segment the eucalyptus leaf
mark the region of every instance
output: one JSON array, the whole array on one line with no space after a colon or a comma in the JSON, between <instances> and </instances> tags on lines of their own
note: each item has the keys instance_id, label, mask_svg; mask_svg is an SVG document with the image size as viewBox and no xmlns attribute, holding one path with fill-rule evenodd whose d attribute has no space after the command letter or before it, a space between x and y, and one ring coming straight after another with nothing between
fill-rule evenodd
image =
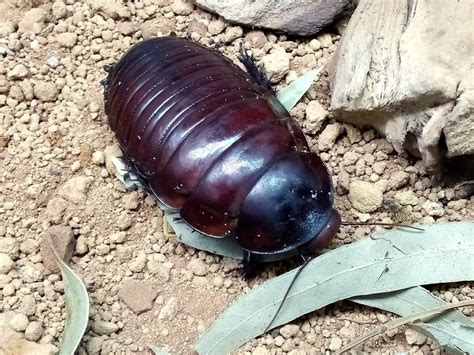
<instances>
[{"instance_id":1,"label":"eucalyptus leaf","mask_svg":"<svg viewBox=\"0 0 474 355\"><path fill-rule=\"evenodd\" d=\"M143 188L137 177L123 160L123 159L113 156L112 155L111 159L116 171L116 176L125 186L128 189L135 188L133 187Z\"/></svg>"},{"instance_id":2,"label":"eucalyptus leaf","mask_svg":"<svg viewBox=\"0 0 474 355\"><path fill-rule=\"evenodd\" d=\"M148 345L148 347L152 350L155 355L170 355L170 353L166 350L153 345Z\"/></svg>"},{"instance_id":3,"label":"eucalyptus leaf","mask_svg":"<svg viewBox=\"0 0 474 355\"><path fill-rule=\"evenodd\" d=\"M165 213L165 217L175 232L178 239L185 244L200 250L205 250L214 254L220 255L237 259L242 259L242 248L239 246L234 238L213 238L202 234L194 230L181 220L179 218L179 213Z\"/></svg>"},{"instance_id":4,"label":"eucalyptus leaf","mask_svg":"<svg viewBox=\"0 0 474 355\"><path fill-rule=\"evenodd\" d=\"M459 348L466 352L474 355L474 322L458 311L452 310L430 319L421 324L410 324L409 326L422 333L434 339L442 346L451 350L451 352L460 353ZM413 287L404 290L386 293L351 298L350 300L357 303L381 309L403 316L408 316L416 313L446 305L446 302L435 296L422 287Z\"/></svg>"},{"instance_id":5,"label":"eucalyptus leaf","mask_svg":"<svg viewBox=\"0 0 474 355\"><path fill-rule=\"evenodd\" d=\"M283 88L276 93L276 97L285 108L289 111L293 108L305 93L307 92L321 72L323 68L324 67L314 70L309 71L303 75L299 77L289 85Z\"/></svg>"},{"instance_id":6,"label":"eucalyptus leaf","mask_svg":"<svg viewBox=\"0 0 474 355\"><path fill-rule=\"evenodd\" d=\"M85 286L78 275L65 263L61 260L57 259L58 264L63 278L66 309L66 319L63 337L60 347L59 355L67 355L74 354L85 332L88 323L89 315L89 298Z\"/></svg>"},{"instance_id":7,"label":"eucalyptus leaf","mask_svg":"<svg viewBox=\"0 0 474 355\"><path fill-rule=\"evenodd\" d=\"M474 237L474 223L458 223L438 224L423 226L424 232L415 232L407 230L394 230L341 247L326 253L310 262L295 283L280 313L274 322L273 327L287 323L303 315L338 301L357 296L396 291L420 285L474 280ZM296 269L269 281L253 289L228 308L196 345L196 350L201 354L220 354L232 351L263 332L273 317L296 271Z\"/></svg>"}]
</instances>

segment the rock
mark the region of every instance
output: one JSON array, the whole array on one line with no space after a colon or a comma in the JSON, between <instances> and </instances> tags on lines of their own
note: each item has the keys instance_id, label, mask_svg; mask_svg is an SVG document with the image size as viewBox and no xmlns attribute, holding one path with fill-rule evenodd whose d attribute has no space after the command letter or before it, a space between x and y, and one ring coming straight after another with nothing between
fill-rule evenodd
<instances>
[{"instance_id":1,"label":"rock","mask_svg":"<svg viewBox=\"0 0 474 355\"><path fill-rule=\"evenodd\" d=\"M116 174L116 170L114 165L112 161L112 157L118 157L122 156L122 152L118 144L114 144L106 147L104 150L105 167L110 174Z\"/></svg>"},{"instance_id":2,"label":"rock","mask_svg":"<svg viewBox=\"0 0 474 355\"><path fill-rule=\"evenodd\" d=\"M127 236L126 232L121 231L113 234L108 237L111 241L112 242L117 244L121 244L122 243L126 240L126 236Z\"/></svg>"},{"instance_id":3,"label":"rock","mask_svg":"<svg viewBox=\"0 0 474 355\"><path fill-rule=\"evenodd\" d=\"M75 249L75 253L79 255L83 255L87 253L89 249L88 246L87 242L84 237L85 236L79 236L76 241Z\"/></svg>"},{"instance_id":4,"label":"rock","mask_svg":"<svg viewBox=\"0 0 474 355\"><path fill-rule=\"evenodd\" d=\"M249 31L246 35L244 41L250 43L251 47L256 48L263 48L266 43L267 43L267 39L265 35L262 31Z\"/></svg>"},{"instance_id":5,"label":"rock","mask_svg":"<svg viewBox=\"0 0 474 355\"><path fill-rule=\"evenodd\" d=\"M287 324L280 328L279 332L284 338L288 339L293 337L296 336L299 330L299 326L294 324Z\"/></svg>"},{"instance_id":6,"label":"rock","mask_svg":"<svg viewBox=\"0 0 474 355\"><path fill-rule=\"evenodd\" d=\"M316 52L317 51L321 49L321 43L316 39L312 39L309 43L310 46L312 50Z\"/></svg>"},{"instance_id":7,"label":"rock","mask_svg":"<svg viewBox=\"0 0 474 355\"><path fill-rule=\"evenodd\" d=\"M350 176L344 168L342 168L339 173L337 183L336 189L339 195L343 195L349 191L350 177Z\"/></svg>"},{"instance_id":8,"label":"rock","mask_svg":"<svg viewBox=\"0 0 474 355\"><path fill-rule=\"evenodd\" d=\"M289 70L289 57L284 48L278 47L278 49L262 58L262 64L269 80L273 83L277 83L286 76Z\"/></svg>"},{"instance_id":9,"label":"rock","mask_svg":"<svg viewBox=\"0 0 474 355\"><path fill-rule=\"evenodd\" d=\"M306 129L306 133L311 134L317 134L321 129L328 115L328 113L320 103L314 100L311 100L306 107L306 119L304 122L304 128Z\"/></svg>"},{"instance_id":10,"label":"rock","mask_svg":"<svg viewBox=\"0 0 474 355\"><path fill-rule=\"evenodd\" d=\"M29 10L25 13L23 17L20 21L18 25L19 26L18 31L21 33L30 33L39 34L42 30L44 26L47 17L47 13L43 8L37 7Z\"/></svg>"},{"instance_id":11,"label":"rock","mask_svg":"<svg viewBox=\"0 0 474 355\"><path fill-rule=\"evenodd\" d=\"M147 256L145 252L144 251L140 251L137 256L130 264L130 270L137 273L142 271L145 268L147 260Z\"/></svg>"},{"instance_id":12,"label":"rock","mask_svg":"<svg viewBox=\"0 0 474 355\"><path fill-rule=\"evenodd\" d=\"M176 14L185 16L189 15L193 12L194 8L193 4L184 0L174 0L171 6L172 11Z\"/></svg>"},{"instance_id":13,"label":"rock","mask_svg":"<svg viewBox=\"0 0 474 355\"><path fill-rule=\"evenodd\" d=\"M69 262L73 254L75 245L75 241L72 228L68 226L51 226L45 233L40 245L40 251L43 263L47 270L55 273L60 271L55 260L53 253L50 248L50 239L60 259L67 263Z\"/></svg>"},{"instance_id":14,"label":"rock","mask_svg":"<svg viewBox=\"0 0 474 355\"><path fill-rule=\"evenodd\" d=\"M271 352L264 347L262 346L258 346L252 351L252 355L271 355Z\"/></svg>"},{"instance_id":15,"label":"rock","mask_svg":"<svg viewBox=\"0 0 474 355\"><path fill-rule=\"evenodd\" d=\"M28 341L24 339L21 333L15 331L9 327L5 325L0 325L0 354L24 354L47 355L53 355L57 354L58 350L56 347L50 344L38 344L34 342Z\"/></svg>"},{"instance_id":16,"label":"rock","mask_svg":"<svg viewBox=\"0 0 474 355\"><path fill-rule=\"evenodd\" d=\"M220 19L219 19L209 23L208 28L209 33L212 35L217 35L224 31L225 27L225 22Z\"/></svg>"},{"instance_id":17,"label":"rock","mask_svg":"<svg viewBox=\"0 0 474 355\"><path fill-rule=\"evenodd\" d=\"M21 80L27 77L29 73L28 69L22 64L17 64L8 72L7 77L10 80Z\"/></svg>"},{"instance_id":18,"label":"rock","mask_svg":"<svg viewBox=\"0 0 474 355\"><path fill-rule=\"evenodd\" d=\"M27 239L21 243L20 246L20 251L28 255L28 254L32 254L37 252L38 248L38 246L35 240L33 239Z\"/></svg>"},{"instance_id":19,"label":"rock","mask_svg":"<svg viewBox=\"0 0 474 355\"><path fill-rule=\"evenodd\" d=\"M142 281L132 280L126 280L120 287L118 292L118 296L121 301L135 313L138 314L153 309L153 303L159 292L150 284Z\"/></svg>"},{"instance_id":20,"label":"rock","mask_svg":"<svg viewBox=\"0 0 474 355\"><path fill-rule=\"evenodd\" d=\"M27 316L31 316L35 314L37 306L36 307L36 302L35 298L31 295L26 295L22 297L20 305L18 311L26 315Z\"/></svg>"},{"instance_id":21,"label":"rock","mask_svg":"<svg viewBox=\"0 0 474 355\"><path fill-rule=\"evenodd\" d=\"M354 208L360 212L367 213L373 212L380 208L382 204L383 200L383 194L380 188L373 184L368 182L358 180L353 182L349 186L349 193L348 197L351 204Z\"/></svg>"},{"instance_id":22,"label":"rock","mask_svg":"<svg viewBox=\"0 0 474 355\"><path fill-rule=\"evenodd\" d=\"M443 132L446 139L446 145L448 149L447 156L451 157L463 155L470 155L474 154L474 89L465 87L463 82L459 89L460 95L456 102L452 111L448 117L443 128Z\"/></svg>"},{"instance_id":23,"label":"rock","mask_svg":"<svg viewBox=\"0 0 474 355\"><path fill-rule=\"evenodd\" d=\"M8 21L4 21L0 20L0 37L7 38L8 38L8 35L15 32L15 26L13 23L13 22Z\"/></svg>"},{"instance_id":24,"label":"rock","mask_svg":"<svg viewBox=\"0 0 474 355\"><path fill-rule=\"evenodd\" d=\"M327 48L331 46L332 44L332 38L331 34L327 33L326 33L318 36L317 39L321 45L322 48Z\"/></svg>"},{"instance_id":25,"label":"rock","mask_svg":"<svg viewBox=\"0 0 474 355\"><path fill-rule=\"evenodd\" d=\"M40 339L43 334L43 328L41 323L39 322L32 322L30 323L29 323L25 331L25 336L27 340L36 341Z\"/></svg>"},{"instance_id":26,"label":"rock","mask_svg":"<svg viewBox=\"0 0 474 355\"><path fill-rule=\"evenodd\" d=\"M421 157L426 168L435 173L442 171L444 158L474 154L474 91L472 87L470 59L474 52L471 29L464 24L469 23L474 4L469 0L455 2L431 3L414 8L409 0L397 2L373 2L369 0L361 0L348 25L331 66L332 93L331 107L337 119L364 126L370 125L386 136L398 152L406 149L416 156ZM438 43L445 43L443 50L439 50ZM447 153L443 150L446 145Z\"/></svg>"},{"instance_id":27,"label":"rock","mask_svg":"<svg viewBox=\"0 0 474 355\"><path fill-rule=\"evenodd\" d=\"M11 327L16 331L20 332L25 331L28 325L28 318L25 314L19 313L17 313L11 318L10 323Z\"/></svg>"},{"instance_id":28,"label":"rock","mask_svg":"<svg viewBox=\"0 0 474 355\"><path fill-rule=\"evenodd\" d=\"M409 181L409 174L403 171L399 171L395 173L390 175L389 185L389 189L395 190L404 187Z\"/></svg>"},{"instance_id":29,"label":"rock","mask_svg":"<svg viewBox=\"0 0 474 355\"><path fill-rule=\"evenodd\" d=\"M62 185L59 189L58 194L66 200L74 203L78 203L85 200L87 190L93 179L94 178L83 176L79 176L71 178Z\"/></svg>"},{"instance_id":30,"label":"rock","mask_svg":"<svg viewBox=\"0 0 474 355\"><path fill-rule=\"evenodd\" d=\"M139 205L139 196L137 192L135 191L132 192L125 195L124 194L123 201L124 207L129 210L134 210L138 209Z\"/></svg>"},{"instance_id":31,"label":"rock","mask_svg":"<svg viewBox=\"0 0 474 355\"><path fill-rule=\"evenodd\" d=\"M0 251L3 253L8 254L8 256L14 260L18 259L19 252L19 248L18 244L14 238L8 237L1 237L0 240Z\"/></svg>"},{"instance_id":32,"label":"rock","mask_svg":"<svg viewBox=\"0 0 474 355\"><path fill-rule=\"evenodd\" d=\"M52 4L51 11L52 9L52 14L54 19L57 20L64 18L66 15L66 6L64 2L62 1L56 1Z\"/></svg>"},{"instance_id":33,"label":"rock","mask_svg":"<svg viewBox=\"0 0 474 355\"><path fill-rule=\"evenodd\" d=\"M105 157L103 152L101 151L95 151L92 156L92 162L96 165L100 166L105 164Z\"/></svg>"},{"instance_id":34,"label":"rock","mask_svg":"<svg viewBox=\"0 0 474 355\"><path fill-rule=\"evenodd\" d=\"M287 32L291 34L302 35L310 35L318 32L324 27L332 23L335 17L344 10L349 3L349 0L321 0L317 1L307 0L296 1L292 0L263 0L257 1L235 0L231 3L225 1L213 0L195 0L196 4L205 9L216 13L229 21L253 27L260 27L273 29Z\"/></svg>"},{"instance_id":35,"label":"rock","mask_svg":"<svg viewBox=\"0 0 474 355\"><path fill-rule=\"evenodd\" d=\"M414 192L410 190L407 191L397 192L394 197L401 205L407 205L416 206L418 203L418 198Z\"/></svg>"},{"instance_id":36,"label":"rock","mask_svg":"<svg viewBox=\"0 0 474 355\"><path fill-rule=\"evenodd\" d=\"M91 338L90 338L87 344L87 353L90 354L99 354L102 348L103 342L104 342L104 338L100 337L93 337Z\"/></svg>"},{"instance_id":37,"label":"rock","mask_svg":"<svg viewBox=\"0 0 474 355\"><path fill-rule=\"evenodd\" d=\"M442 217L445 213L443 206L440 203L431 201L426 201L422 206L425 211L429 216L436 217Z\"/></svg>"},{"instance_id":38,"label":"rock","mask_svg":"<svg viewBox=\"0 0 474 355\"><path fill-rule=\"evenodd\" d=\"M13 260L11 259L9 255L4 253L0 253L0 274L8 274L13 268L15 264Z\"/></svg>"},{"instance_id":39,"label":"rock","mask_svg":"<svg viewBox=\"0 0 474 355\"><path fill-rule=\"evenodd\" d=\"M205 36L208 30L207 26L204 23L194 20L189 23L187 30L188 33L197 33L201 35L201 36Z\"/></svg>"},{"instance_id":40,"label":"rock","mask_svg":"<svg viewBox=\"0 0 474 355\"><path fill-rule=\"evenodd\" d=\"M193 258L189 263L187 269L188 267L188 270L192 271L194 275L199 276L203 276L207 274L208 269L206 264L201 259L197 259Z\"/></svg>"},{"instance_id":41,"label":"rock","mask_svg":"<svg viewBox=\"0 0 474 355\"><path fill-rule=\"evenodd\" d=\"M55 101L59 95L59 91L55 83L43 81L38 81L34 86L34 94L36 98L43 102L48 102Z\"/></svg>"},{"instance_id":42,"label":"rock","mask_svg":"<svg viewBox=\"0 0 474 355\"><path fill-rule=\"evenodd\" d=\"M68 48L72 48L76 44L77 40L78 37L76 33L72 32L64 32L66 33L62 33L58 34L56 38L58 43L61 47Z\"/></svg>"},{"instance_id":43,"label":"rock","mask_svg":"<svg viewBox=\"0 0 474 355\"><path fill-rule=\"evenodd\" d=\"M132 219L130 215L125 211L121 213L117 219L116 223L117 227L120 231L124 231L131 227L132 223Z\"/></svg>"},{"instance_id":44,"label":"rock","mask_svg":"<svg viewBox=\"0 0 474 355\"><path fill-rule=\"evenodd\" d=\"M329 348L329 350L334 351L338 350L341 348L342 344L342 340L341 338L337 336L333 336L330 341Z\"/></svg>"},{"instance_id":45,"label":"rock","mask_svg":"<svg viewBox=\"0 0 474 355\"><path fill-rule=\"evenodd\" d=\"M57 224L61 223L63 217L67 207L69 203L67 201L60 197L54 197L49 201L45 210L45 213L46 217L50 219L52 223Z\"/></svg>"},{"instance_id":46,"label":"rock","mask_svg":"<svg viewBox=\"0 0 474 355\"><path fill-rule=\"evenodd\" d=\"M93 322L92 327L93 330L96 334L101 335L109 335L114 333L118 331L120 327L116 324L112 322L102 321L103 320L98 320Z\"/></svg>"},{"instance_id":47,"label":"rock","mask_svg":"<svg viewBox=\"0 0 474 355\"><path fill-rule=\"evenodd\" d=\"M122 22L118 23L117 27L120 33L125 36L128 36L132 34L136 31L133 23L131 22Z\"/></svg>"},{"instance_id":48,"label":"rock","mask_svg":"<svg viewBox=\"0 0 474 355\"><path fill-rule=\"evenodd\" d=\"M226 43L230 43L237 39L242 37L243 33L243 29L239 26L233 26L227 28L223 37L224 42Z\"/></svg>"},{"instance_id":49,"label":"rock","mask_svg":"<svg viewBox=\"0 0 474 355\"><path fill-rule=\"evenodd\" d=\"M147 39L155 37L161 34L163 36L168 35L172 32L176 30L176 26L174 20L163 17L158 18L160 19L154 19L143 22L140 28L142 35L143 39Z\"/></svg>"},{"instance_id":50,"label":"rock","mask_svg":"<svg viewBox=\"0 0 474 355\"><path fill-rule=\"evenodd\" d=\"M318 149L321 151L327 151L331 149L334 145L337 139L344 131L343 125L338 123L334 123L326 126L326 127L321 133L318 138Z\"/></svg>"},{"instance_id":51,"label":"rock","mask_svg":"<svg viewBox=\"0 0 474 355\"><path fill-rule=\"evenodd\" d=\"M4 77L0 78L0 94L6 94L8 91L10 87L10 85L9 81L4 79ZM0 151L1 153L1 149Z\"/></svg>"},{"instance_id":52,"label":"rock","mask_svg":"<svg viewBox=\"0 0 474 355\"><path fill-rule=\"evenodd\" d=\"M98 0L91 0L91 6L93 11L102 15L107 18L117 19L126 18L130 18L130 13L129 11L122 1Z\"/></svg>"},{"instance_id":53,"label":"rock","mask_svg":"<svg viewBox=\"0 0 474 355\"><path fill-rule=\"evenodd\" d=\"M428 338L424 335L409 328L405 332L405 337L408 345L421 345L425 343L427 339Z\"/></svg>"},{"instance_id":54,"label":"rock","mask_svg":"<svg viewBox=\"0 0 474 355\"><path fill-rule=\"evenodd\" d=\"M176 297L170 297L169 299L162 308L158 316L158 319L162 321L167 321L171 320L177 315L178 311L178 301Z\"/></svg>"}]
</instances>

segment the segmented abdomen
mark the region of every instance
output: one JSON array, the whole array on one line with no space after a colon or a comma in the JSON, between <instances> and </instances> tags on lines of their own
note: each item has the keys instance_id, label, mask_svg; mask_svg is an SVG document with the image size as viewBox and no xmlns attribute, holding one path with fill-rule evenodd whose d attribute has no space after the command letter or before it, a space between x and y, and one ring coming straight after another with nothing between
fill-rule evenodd
<instances>
[{"instance_id":1,"label":"segmented abdomen","mask_svg":"<svg viewBox=\"0 0 474 355\"><path fill-rule=\"evenodd\" d=\"M277 158L296 150L300 152L309 148L299 127L292 121L287 112L269 91L252 82L252 78L219 53L187 40L171 37L163 37L141 42L126 53L117 65L110 70L106 83L106 109L111 127L115 132L124 154L138 170L150 189L163 204L179 210L184 220L198 231L213 236L222 237L232 232L236 227L241 206L245 198L261 176L269 169Z\"/></svg>"}]
</instances>

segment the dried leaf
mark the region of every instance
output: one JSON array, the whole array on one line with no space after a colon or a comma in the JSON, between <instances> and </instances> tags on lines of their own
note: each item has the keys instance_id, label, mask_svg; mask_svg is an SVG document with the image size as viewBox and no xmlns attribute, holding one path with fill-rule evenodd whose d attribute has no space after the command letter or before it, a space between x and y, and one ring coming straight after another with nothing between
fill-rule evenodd
<instances>
[{"instance_id":1,"label":"dried leaf","mask_svg":"<svg viewBox=\"0 0 474 355\"><path fill-rule=\"evenodd\" d=\"M411 324L409 326L429 337L436 339L439 344L454 353L460 353L460 348L469 353L474 353L474 322L465 316L460 312L453 310L431 319L423 324ZM413 287L405 290L373 295L355 297L349 300L360 304L382 309L402 316L406 316L432 308L441 307L447 303L432 294L423 287Z\"/></svg>"},{"instance_id":2,"label":"dried leaf","mask_svg":"<svg viewBox=\"0 0 474 355\"><path fill-rule=\"evenodd\" d=\"M378 327L367 333L355 339L345 346L335 354L339 355L352 349L357 346L374 337L382 334L387 331L392 330L404 325L411 323L421 322L430 317L434 317L452 309L474 305L474 299L453 304L445 304L441 306L405 316L400 318L395 319ZM465 339L474 339L474 332L470 337Z\"/></svg>"}]
</instances>

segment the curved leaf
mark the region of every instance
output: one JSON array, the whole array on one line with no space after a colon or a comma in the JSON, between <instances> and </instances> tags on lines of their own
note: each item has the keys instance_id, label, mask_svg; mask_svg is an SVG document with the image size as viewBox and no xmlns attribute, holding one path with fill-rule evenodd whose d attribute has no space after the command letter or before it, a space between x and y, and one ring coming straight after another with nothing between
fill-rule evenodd
<instances>
[{"instance_id":1,"label":"curved leaf","mask_svg":"<svg viewBox=\"0 0 474 355\"><path fill-rule=\"evenodd\" d=\"M89 315L89 298L85 286L77 274L66 264L61 260L57 260L63 278L66 308L66 321L62 340L59 353L61 355L67 355L74 354L85 332L88 323Z\"/></svg>"},{"instance_id":2,"label":"curved leaf","mask_svg":"<svg viewBox=\"0 0 474 355\"><path fill-rule=\"evenodd\" d=\"M239 246L234 238L213 238L202 234L194 230L181 220L179 219L179 213L165 213L165 218L167 218L168 222L174 230L178 239L185 244L200 250L205 250L215 254L242 260L242 248Z\"/></svg>"},{"instance_id":3,"label":"curved leaf","mask_svg":"<svg viewBox=\"0 0 474 355\"><path fill-rule=\"evenodd\" d=\"M324 254L309 263L295 283L281 312L273 324L275 326L287 323L303 315L340 300L358 296L394 291L420 285L474 280L473 262L474 258L474 223L449 223L424 226L425 232L395 230L342 247ZM274 315L282 300L282 296L290 283L296 270L294 270L269 281L255 288L227 309L221 317L215 321L211 328L198 342L195 349L201 354L220 354L229 352L262 333Z\"/></svg>"}]
</instances>

